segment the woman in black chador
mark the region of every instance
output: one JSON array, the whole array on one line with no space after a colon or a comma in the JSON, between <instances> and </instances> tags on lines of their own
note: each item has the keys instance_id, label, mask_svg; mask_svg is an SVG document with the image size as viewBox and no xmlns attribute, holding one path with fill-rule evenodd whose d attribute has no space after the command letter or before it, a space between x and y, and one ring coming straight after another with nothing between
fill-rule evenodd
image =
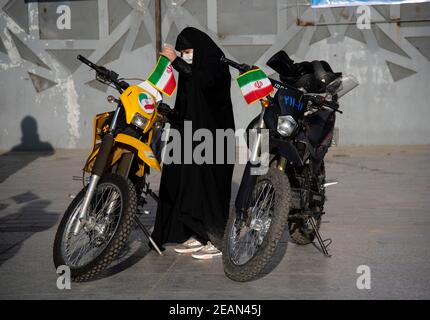
<instances>
[{"instance_id":1,"label":"woman in black chador","mask_svg":"<svg viewBox=\"0 0 430 320\"><path fill-rule=\"evenodd\" d=\"M180 132L182 137L181 153L182 161L184 157L184 135L184 121L192 121L192 132L204 128L211 131L213 139L213 164L198 164L194 163L190 164L168 164L164 165L161 179L158 209L154 230L152 235L157 244L162 245L166 243L181 243L174 250L179 253L193 253L193 257L199 259L208 259L222 254L212 244L219 246L227 219L228 219L232 176L234 164L227 164L226 159L227 152L235 152L228 149L224 140L224 164L217 164L215 145L216 129L234 129L234 119L230 94L231 78L228 66L221 63L219 58L224 54L208 35L192 27L187 27L178 36L175 49L182 53L179 58L173 48L166 46L161 53L167 57L179 74L177 96L174 111L178 119L172 126ZM192 142L194 147L202 142Z\"/></svg>"}]
</instances>

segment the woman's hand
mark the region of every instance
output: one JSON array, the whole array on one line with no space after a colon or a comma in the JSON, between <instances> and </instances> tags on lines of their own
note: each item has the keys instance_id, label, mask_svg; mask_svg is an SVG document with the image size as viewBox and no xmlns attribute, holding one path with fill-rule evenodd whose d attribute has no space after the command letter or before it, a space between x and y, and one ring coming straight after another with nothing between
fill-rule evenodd
<instances>
[{"instance_id":1,"label":"woman's hand","mask_svg":"<svg viewBox=\"0 0 430 320\"><path fill-rule=\"evenodd\" d=\"M172 62L176 59L177 55L175 50L171 46L167 45L165 45L160 53L160 54L165 56L170 60L168 61Z\"/></svg>"}]
</instances>

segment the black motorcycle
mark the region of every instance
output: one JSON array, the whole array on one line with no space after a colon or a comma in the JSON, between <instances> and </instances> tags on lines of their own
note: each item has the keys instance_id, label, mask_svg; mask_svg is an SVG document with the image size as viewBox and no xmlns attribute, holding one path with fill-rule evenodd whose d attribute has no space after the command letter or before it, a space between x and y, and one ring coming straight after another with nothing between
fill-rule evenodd
<instances>
[{"instance_id":1,"label":"black motorcycle","mask_svg":"<svg viewBox=\"0 0 430 320\"><path fill-rule=\"evenodd\" d=\"M334 73L327 62L321 61L294 63L284 51L279 51L266 64L279 73L280 81L269 79L276 90L275 95L261 100L261 114L250 123L247 132L256 134L248 136L251 154L242 178L235 204L230 213L223 239L223 261L225 274L231 279L237 281L249 281L261 274L271 260L287 226L292 241L301 245L312 243L316 237L324 254L329 257L327 249L329 243L321 238L319 230L324 210L326 181L325 174L324 157L332 141L336 113L343 113L339 108L338 99L358 85L354 77ZM257 174L263 170L260 159L263 157L261 145L268 132L268 167L263 174ZM243 73L255 68L245 64L240 64L223 57L222 61Z\"/></svg>"}]
</instances>

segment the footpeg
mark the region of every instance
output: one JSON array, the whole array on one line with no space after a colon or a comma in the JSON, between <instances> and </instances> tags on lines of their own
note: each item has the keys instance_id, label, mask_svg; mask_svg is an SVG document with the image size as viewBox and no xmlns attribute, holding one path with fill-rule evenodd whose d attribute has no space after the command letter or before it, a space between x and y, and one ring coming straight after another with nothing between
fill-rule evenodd
<instances>
[{"instance_id":1,"label":"footpeg","mask_svg":"<svg viewBox=\"0 0 430 320\"><path fill-rule=\"evenodd\" d=\"M325 183L324 183L323 187L324 185L324 189L325 188L329 186L337 185L338 183L338 181L329 181Z\"/></svg>"},{"instance_id":2,"label":"footpeg","mask_svg":"<svg viewBox=\"0 0 430 320\"><path fill-rule=\"evenodd\" d=\"M150 215L151 213L151 211L143 208L142 206L138 206L137 210L139 215Z\"/></svg>"}]
</instances>

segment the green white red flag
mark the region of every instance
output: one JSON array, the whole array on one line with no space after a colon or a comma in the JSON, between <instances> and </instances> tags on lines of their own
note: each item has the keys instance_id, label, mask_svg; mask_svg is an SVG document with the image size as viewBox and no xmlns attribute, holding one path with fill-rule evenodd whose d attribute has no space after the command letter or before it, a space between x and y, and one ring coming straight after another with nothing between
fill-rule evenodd
<instances>
[{"instance_id":1,"label":"green white red flag","mask_svg":"<svg viewBox=\"0 0 430 320\"><path fill-rule=\"evenodd\" d=\"M161 55L158 60L157 64L148 79L146 80L158 90L166 95L171 96L176 88L176 82L173 71L173 67L167 57Z\"/></svg>"},{"instance_id":2,"label":"green white red flag","mask_svg":"<svg viewBox=\"0 0 430 320\"><path fill-rule=\"evenodd\" d=\"M253 69L239 76L237 79L238 84L247 103L250 104L269 95L273 91L273 87L270 81L264 72L260 69Z\"/></svg>"},{"instance_id":3,"label":"green white red flag","mask_svg":"<svg viewBox=\"0 0 430 320\"><path fill-rule=\"evenodd\" d=\"M162 97L159 91L152 85L146 80L145 81L137 85L140 87L151 94L155 99L155 100L157 103L162 100Z\"/></svg>"}]
</instances>

